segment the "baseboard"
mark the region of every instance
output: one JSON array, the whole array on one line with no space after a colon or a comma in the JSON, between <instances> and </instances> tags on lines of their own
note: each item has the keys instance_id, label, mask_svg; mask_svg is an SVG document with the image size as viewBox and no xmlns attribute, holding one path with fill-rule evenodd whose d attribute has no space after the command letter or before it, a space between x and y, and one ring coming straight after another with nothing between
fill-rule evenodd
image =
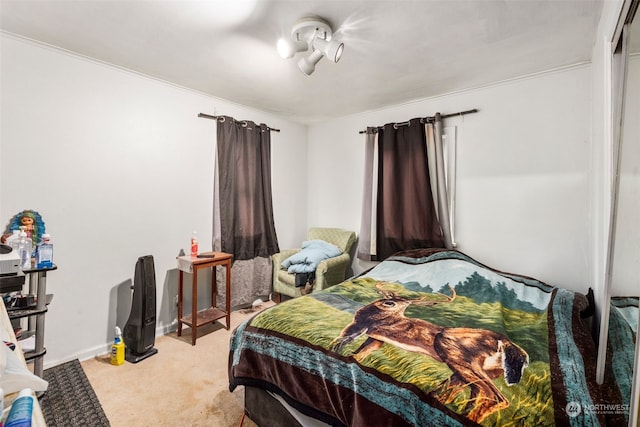
<instances>
[{"instance_id":1,"label":"baseboard","mask_svg":"<svg viewBox=\"0 0 640 427\"><path fill-rule=\"evenodd\" d=\"M63 358L54 360L48 359L45 355L43 367L45 369L76 359L78 359L80 362L109 354L111 350L112 341L106 343L94 346L94 347L67 355ZM172 323L172 324L156 327L156 338L160 336L167 335L176 331L177 331L177 322Z\"/></svg>"}]
</instances>

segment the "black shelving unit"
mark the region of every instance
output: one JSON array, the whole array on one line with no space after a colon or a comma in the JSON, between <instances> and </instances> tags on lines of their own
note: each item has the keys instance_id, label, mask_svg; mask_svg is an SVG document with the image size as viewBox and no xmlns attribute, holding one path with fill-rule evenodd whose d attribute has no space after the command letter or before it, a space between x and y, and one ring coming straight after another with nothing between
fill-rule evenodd
<instances>
[{"instance_id":1,"label":"black shelving unit","mask_svg":"<svg viewBox=\"0 0 640 427\"><path fill-rule=\"evenodd\" d=\"M28 318L28 330L23 332L22 339L35 334L35 348L31 351L24 351L25 361L34 363L34 374L42 378L43 374L43 358L46 353L46 349L44 345L45 317L48 310L48 305L52 302L53 294L46 294L46 287L47 273L57 269L56 264L51 267L27 269L22 271L29 279L29 293L36 296L36 306L17 309L8 310L8 315L10 320Z\"/></svg>"}]
</instances>

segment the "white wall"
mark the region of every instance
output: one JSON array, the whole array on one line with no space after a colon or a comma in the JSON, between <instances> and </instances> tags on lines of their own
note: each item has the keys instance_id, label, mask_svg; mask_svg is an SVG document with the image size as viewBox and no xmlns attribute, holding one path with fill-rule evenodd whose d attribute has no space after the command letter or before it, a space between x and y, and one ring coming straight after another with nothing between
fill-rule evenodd
<instances>
[{"instance_id":1,"label":"white wall","mask_svg":"<svg viewBox=\"0 0 640 427\"><path fill-rule=\"evenodd\" d=\"M55 295L46 318L45 367L78 357L83 358L105 352L117 321L121 328L129 313L128 301L135 262L139 256L151 254L155 260L159 331L170 329L176 315L177 275L175 258L181 248L186 250L192 230L198 230L201 248L211 248L212 218L212 192L215 127L214 121L197 118L197 113L222 114L265 123L282 131L272 135L273 192L276 227L282 248L298 245L306 230L306 167L298 160L307 158L307 128L270 114L240 106L58 50L2 34L1 99L2 126L0 152L0 221L4 229L15 213L31 208L42 215L55 246L54 260L59 269L48 275L48 291Z\"/></svg>"},{"instance_id":2,"label":"white wall","mask_svg":"<svg viewBox=\"0 0 640 427\"><path fill-rule=\"evenodd\" d=\"M589 195L591 86L589 66L578 66L475 89L339 119L310 127L309 135L309 224L314 225L334 225L359 231L364 151L364 136L357 132L367 127L431 115L438 111L444 114L478 108L479 113L445 120L445 126L458 126L458 184L456 237L459 249L481 262L502 270L532 276L552 284L586 292L590 285L590 214ZM359 261L353 270L362 271L369 265Z\"/></svg>"}]
</instances>

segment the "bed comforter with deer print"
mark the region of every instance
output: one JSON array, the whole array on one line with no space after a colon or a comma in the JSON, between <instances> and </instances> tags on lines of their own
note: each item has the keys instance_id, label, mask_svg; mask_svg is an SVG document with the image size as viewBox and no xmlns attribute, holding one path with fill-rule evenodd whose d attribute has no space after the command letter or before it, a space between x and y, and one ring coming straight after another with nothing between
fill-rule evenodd
<instances>
[{"instance_id":1,"label":"bed comforter with deer print","mask_svg":"<svg viewBox=\"0 0 640 427\"><path fill-rule=\"evenodd\" d=\"M476 426L542 426L565 425L594 426L604 424L601 394L595 382L595 350L586 321L581 315L590 307L587 298L582 294L549 285L528 277L496 271L457 251L429 249L397 253L362 275L322 291L288 301L267 309L240 325L232 334L229 364L230 390L242 385L261 387L282 396L288 403L302 412L332 425L359 426Z\"/></svg>"}]
</instances>

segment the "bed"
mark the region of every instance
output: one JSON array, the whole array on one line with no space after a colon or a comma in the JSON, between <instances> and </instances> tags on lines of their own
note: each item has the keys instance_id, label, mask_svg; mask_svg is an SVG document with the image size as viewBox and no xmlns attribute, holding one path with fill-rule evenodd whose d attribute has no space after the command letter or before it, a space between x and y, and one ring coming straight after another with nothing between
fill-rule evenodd
<instances>
[{"instance_id":1,"label":"bed","mask_svg":"<svg viewBox=\"0 0 640 427\"><path fill-rule=\"evenodd\" d=\"M607 419L597 408L606 400L595 380L596 351L588 325L591 306L586 295L543 283L532 278L501 272L480 263L459 251L436 249L425 249L397 253L363 274L328 289L270 307L238 326L231 336L229 362L230 391L242 385L253 406L250 416L258 409L273 420L267 423L274 426L284 405L314 419L334 426L408 425L421 426L604 425Z\"/></svg>"}]
</instances>

